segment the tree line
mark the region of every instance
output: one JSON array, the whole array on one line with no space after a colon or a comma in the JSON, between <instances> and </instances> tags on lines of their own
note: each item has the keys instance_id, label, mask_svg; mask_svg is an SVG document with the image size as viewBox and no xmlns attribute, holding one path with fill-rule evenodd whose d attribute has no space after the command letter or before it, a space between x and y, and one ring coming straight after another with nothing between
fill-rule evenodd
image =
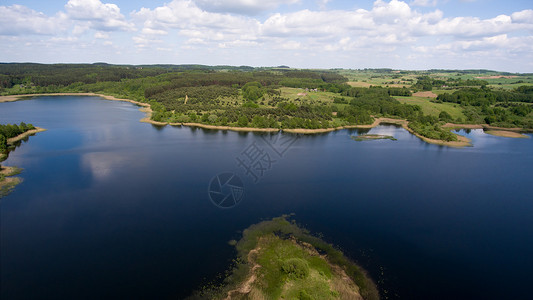
<instances>
[{"instance_id":1,"label":"tree line","mask_svg":"<svg viewBox=\"0 0 533 300\"><path fill-rule=\"evenodd\" d=\"M35 127L31 124L26 124L23 122L19 123L21 124L0 124L0 152L4 152L6 151L8 146L7 144L7 140L11 138L15 137L27 131L35 129Z\"/></svg>"}]
</instances>

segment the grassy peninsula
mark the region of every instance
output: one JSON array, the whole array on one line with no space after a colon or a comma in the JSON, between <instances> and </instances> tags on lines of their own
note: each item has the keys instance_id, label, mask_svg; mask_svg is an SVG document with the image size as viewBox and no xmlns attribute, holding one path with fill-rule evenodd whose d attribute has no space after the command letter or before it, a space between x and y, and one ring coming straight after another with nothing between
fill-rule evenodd
<instances>
[{"instance_id":1,"label":"grassy peninsula","mask_svg":"<svg viewBox=\"0 0 533 300\"><path fill-rule=\"evenodd\" d=\"M244 230L242 240L234 242L237 252L237 258L231 273L224 281L223 285L208 286L197 292L188 299L379 299L379 294L375 285L363 269L349 260L337 249L311 234L283 216L255 224Z\"/></svg>"},{"instance_id":2,"label":"grassy peninsula","mask_svg":"<svg viewBox=\"0 0 533 300\"><path fill-rule=\"evenodd\" d=\"M35 127L31 124L26 124L22 122L19 124L0 124L0 163L4 161L7 157L10 149L14 148L17 142L28 137L29 136L41 131L45 130L41 128ZM0 198L6 196L17 185L22 181L20 178L12 176L19 174L22 170L17 167L13 167L3 166L0 164Z\"/></svg>"},{"instance_id":3,"label":"grassy peninsula","mask_svg":"<svg viewBox=\"0 0 533 300\"><path fill-rule=\"evenodd\" d=\"M0 93L5 101L13 101L13 95L72 93L91 95L97 94L118 99L128 99L146 107L147 118L143 120L158 125L183 125L227 130L254 131L282 131L304 133L319 133L345 128L368 127L383 119L395 119L411 132L427 142L450 146L468 146L469 142L450 130L472 125L487 126L496 131L517 129L521 132L530 132L533 128L533 74L514 74L484 70L440 70L414 71L382 69L347 70L343 69L325 70L292 69L287 67L257 68L242 66L164 65L135 66L129 65L87 64L82 65L0 64Z\"/></svg>"}]
</instances>

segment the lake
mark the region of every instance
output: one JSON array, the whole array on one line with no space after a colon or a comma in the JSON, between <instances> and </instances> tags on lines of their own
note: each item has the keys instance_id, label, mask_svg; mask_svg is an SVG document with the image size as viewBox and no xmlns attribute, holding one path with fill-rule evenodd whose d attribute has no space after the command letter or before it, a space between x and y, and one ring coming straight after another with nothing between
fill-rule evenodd
<instances>
[{"instance_id":1,"label":"lake","mask_svg":"<svg viewBox=\"0 0 533 300\"><path fill-rule=\"evenodd\" d=\"M84 299L107 298L151 299L182 299L226 270L236 253L227 241L240 238L241 230L257 222L284 214L294 213L293 219L343 250L346 255L367 269L380 288L383 298L424 299L526 299L531 297L530 286L533 246L533 193L532 189L533 139L515 139L491 136L478 129L461 133L472 139L474 147L459 149L427 144L398 126L379 126L368 132L393 136L399 140L354 141L350 137L367 131L344 130L318 135L267 134L209 130L186 127L158 127L138 121L145 115L132 103L103 100L96 97L51 96L0 104L0 123L30 123L48 130L31 137L12 152L3 164L21 166L23 182L10 194L0 200L1 299ZM233 202L222 202L214 196L211 180L221 173L235 174L243 182Z\"/></svg>"}]
</instances>

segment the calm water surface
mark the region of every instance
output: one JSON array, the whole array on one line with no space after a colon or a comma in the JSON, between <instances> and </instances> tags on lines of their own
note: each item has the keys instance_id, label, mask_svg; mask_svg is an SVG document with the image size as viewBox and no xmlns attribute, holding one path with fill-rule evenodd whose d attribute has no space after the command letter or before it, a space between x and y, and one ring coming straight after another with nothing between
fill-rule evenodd
<instances>
[{"instance_id":1,"label":"calm water surface","mask_svg":"<svg viewBox=\"0 0 533 300\"><path fill-rule=\"evenodd\" d=\"M408 299L530 299L533 241L533 194L532 189L533 139L513 139L490 136L479 130L463 133L473 140L475 148L455 149L426 144L402 129L391 126L379 126L369 132L394 135L399 141L354 142L349 136L359 132L346 130L298 138L281 157L273 154L265 141L273 141L269 135L206 130L169 126L162 128L139 122L143 115L133 104L102 100L95 97L41 97L30 100L0 104L0 123L27 122L49 130L31 137L13 152L3 164L22 167L24 182L0 202L1 299L91 299L116 297L134 299L180 299L225 270L236 253L227 241L240 238L240 230L262 220L289 213L295 213L295 220L339 247L351 258L367 268L385 297ZM207 198L210 179L222 172L234 172L244 181L245 192L242 202L230 209L219 209ZM252 144L265 153L270 151L272 164L254 184L254 178L238 165L236 158L242 158ZM287 141L295 136L282 135Z\"/></svg>"}]
</instances>

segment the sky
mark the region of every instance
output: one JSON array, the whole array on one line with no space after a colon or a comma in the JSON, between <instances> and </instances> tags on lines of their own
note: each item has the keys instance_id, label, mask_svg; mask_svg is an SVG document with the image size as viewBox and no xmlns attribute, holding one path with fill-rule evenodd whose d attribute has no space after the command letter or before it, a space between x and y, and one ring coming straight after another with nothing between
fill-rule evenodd
<instances>
[{"instance_id":1,"label":"sky","mask_svg":"<svg viewBox=\"0 0 533 300\"><path fill-rule=\"evenodd\" d=\"M77 63L105 62L115 64L185 64L269 66L285 65L297 68L343 68L347 69L388 68L409 70L442 69L489 69L499 71L533 73L533 5L532 1L462 0L400 0L352 1L330 0L104 0L0 0L0 62Z\"/></svg>"}]
</instances>

